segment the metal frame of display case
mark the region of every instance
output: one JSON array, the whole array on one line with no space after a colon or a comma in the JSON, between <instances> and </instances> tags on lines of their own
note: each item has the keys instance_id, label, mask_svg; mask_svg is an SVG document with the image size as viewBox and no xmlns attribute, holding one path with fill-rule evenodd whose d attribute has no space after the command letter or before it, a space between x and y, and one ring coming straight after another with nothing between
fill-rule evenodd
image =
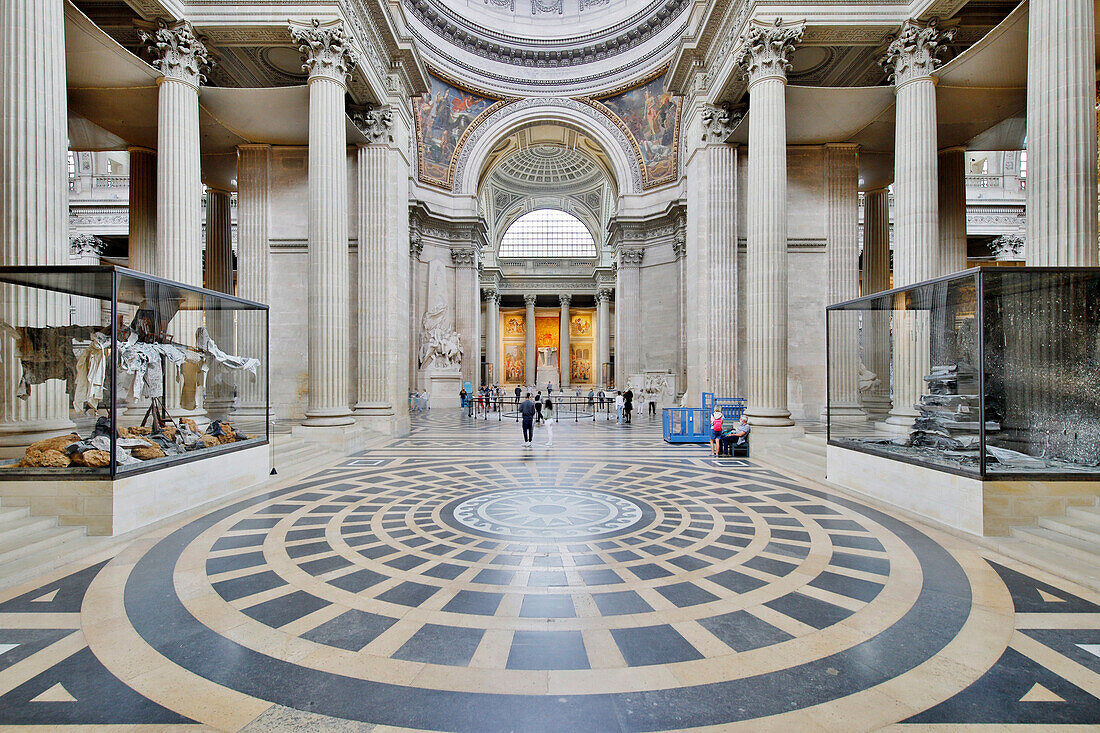
<instances>
[{"instance_id":1,"label":"metal frame of display case","mask_svg":"<svg viewBox=\"0 0 1100 733\"><path fill-rule=\"evenodd\" d=\"M1090 481L1100 479L1100 468L1094 473L997 471L989 472L986 466L987 451L986 440L986 405L985 276L992 271L1002 271L1008 276L1044 273L1086 273L1100 277L1100 267L1061 268L1057 267L1015 267L1009 268L988 265L971 268L951 274L833 304L826 307L826 404L827 408L826 435L828 445L981 481L1018 480ZM865 445L834 441L832 434L832 418L830 409L832 369L829 316L831 312L850 310L854 306L941 283L961 280L967 277L974 278L976 291L975 316L979 325L977 332L978 343L979 431L979 466L972 470L939 464ZM886 313L896 312L884 309Z\"/></svg>"},{"instance_id":2,"label":"metal frame of display case","mask_svg":"<svg viewBox=\"0 0 1100 733\"><path fill-rule=\"evenodd\" d=\"M110 424L111 458L108 473L75 474L56 469L45 469L10 475L0 471L0 481L45 479L66 481L81 480L112 480L129 477L262 446L269 445L271 441L270 368L270 309L268 305L213 290L184 284L116 265L36 265L32 266L0 266L0 283L72 295L83 295L64 288L6 280L5 277L20 273L33 274L82 274L109 273L111 277L111 345L112 361L110 365ZM123 276L195 293L247 306L246 310L264 311L264 363L265 397L264 434L261 440L244 444L229 444L212 453L196 452L182 455L167 463L152 465L138 465L119 474L116 454L117 444L117 369L114 362L118 340L118 309L119 279Z\"/></svg>"}]
</instances>

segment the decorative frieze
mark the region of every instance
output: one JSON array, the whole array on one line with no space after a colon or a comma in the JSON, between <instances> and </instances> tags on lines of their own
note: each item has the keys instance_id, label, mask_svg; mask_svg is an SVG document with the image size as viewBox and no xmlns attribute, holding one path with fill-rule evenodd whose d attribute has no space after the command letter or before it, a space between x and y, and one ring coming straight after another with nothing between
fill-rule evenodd
<instances>
[{"instance_id":1,"label":"decorative frieze","mask_svg":"<svg viewBox=\"0 0 1100 733\"><path fill-rule=\"evenodd\" d=\"M782 18L776 18L772 25L764 25L753 22L747 28L741 39L741 45L735 55L735 60L750 85L762 79L773 77L785 78L791 67L789 59L791 53L804 36L805 24L801 23L784 25Z\"/></svg>"},{"instance_id":2,"label":"decorative frieze","mask_svg":"<svg viewBox=\"0 0 1100 733\"><path fill-rule=\"evenodd\" d=\"M206 47L189 22L181 21L171 24L163 19L158 19L155 28L139 30L139 37L153 58L150 64L166 77L185 82L197 87L206 81L205 73L213 64Z\"/></svg>"},{"instance_id":3,"label":"decorative frieze","mask_svg":"<svg viewBox=\"0 0 1100 733\"><path fill-rule=\"evenodd\" d=\"M937 20L933 18L926 25L912 19L905 21L899 35L892 41L880 63L886 71L889 81L898 87L912 80L930 77L942 62L941 56L947 48L946 44L953 40L956 34L956 29L939 30Z\"/></svg>"},{"instance_id":4,"label":"decorative frieze","mask_svg":"<svg viewBox=\"0 0 1100 733\"><path fill-rule=\"evenodd\" d=\"M290 33L303 55L303 69L312 77L325 77L344 84L358 62L358 54L351 46L341 21L332 21L323 23L315 17L308 24L290 23Z\"/></svg>"}]
</instances>

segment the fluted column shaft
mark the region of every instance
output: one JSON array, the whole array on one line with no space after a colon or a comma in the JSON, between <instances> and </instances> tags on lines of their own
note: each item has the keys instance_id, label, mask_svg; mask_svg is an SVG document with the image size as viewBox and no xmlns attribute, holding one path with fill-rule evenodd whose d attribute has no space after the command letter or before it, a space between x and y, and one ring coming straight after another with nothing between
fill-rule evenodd
<instances>
[{"instance_id":1,"label":"fluted column shaft","mask_svg":"<svg viewBox=\"0 0 1100 733\"><path fill-rule=\"evenodd\" d=\"M347 425L353 423L349 406L349 283L348 260L348 189L346 135L344 105L345 86L341 81L326 75L316 74L309 78L310 103L308 176L309 192L309 401L304 425L318 427Z\"/></svg>"},{"instance_id":2,"label":"fluted column shaft","mask_svg":"<svg viewBox=\"0 0 1100 733\"><path fill-rule=\"evenodd\" d=\"M199 132L198 86L184 80L166 76L159 80L156 235L155 269L158 276L195 286L201 286L203 274L202 257L202 218L201 197L202 193ZM177 333L181 337L190 338L193 334Z\"/></svg>"},{"instance_id":3,"label":"fluted column shaft","mask_svg":"<svg viewBox=\"0 0 1100 733\"><path fill-rule=\"evenodd\" d=\"M0 140L0 262L5 265L56 265L68 262L68 191L66 179L67 119L64 19L63 0L39 0L35 2L4 0L0 5ZM0 343L3 382L0 386L0 445L21 445L72 426L64 383L55 379L34 387L26 401L14 397L21 370L14 342L5 336ZM6 285L0 291L3 297L0 317L13 326L57 326L69 324L67 296Z\"/></svg>"},{"instance_id":4,"label":"fluted column shaft","mask_svg":"<svg viewBox=\"0 0 1100 733\"><path fill-rule=\"evenodd\" d=\"M853 299L858 296L859 266L858 221L858 146L846 144L826 145L825 156L827 266L827 302L831 304ZM828 413L835 419L865 419L865 414L861 408L858 389L859 361L859 313L855 311L834 311L830 316L830 363Z\"/></svg>"},{"instance_id":5,"label":"fluted column shaft","mask_svg":"<svg viewBox=\"0 0 1100 733\"><path fill-rule=\"evenodd\" d=\"M1027 115L1028 153L1026 262L1030 266L1066 267L1098 266L1097 229L1097 141L1095 112L1096 76L1095 39L1095 8L1093 0L1031 0L1029 14Z\"/></svg>"},{"instance_id":6,"label":"fluted column shaft","mask_svg":"<svg viewBox=\"0 0 1100 733\"><path fill-rule=\"evenodd\" d=\"M601 289L597 295L597 367L598 373L594 380L603 386L607 387L604 375L604 365L610 363L610 337L611 325L610 310L611 290Z\"/></svg>"},{"instance_id":7,"label":"fluted column shaft","mask_svg":"<svg viewBox=\"0 0 1100 733\"><path fill-rule=\"evenodd\" d=\"M387 243L386 218L388 207L388 185L386 148L382 146L359 146L357 150L358 212L358 369L356 414L390 414L393 410L387 399L386 380L387 307L389 288L386 255Z\"/></svg>"},{"instance_id":8,"label":"fluted column shaft","mask_svg":"<svg viewBox=\"0 0 1100 733\"><path fill-rule=\"evenodd\" d=\"M156 266L157 165L157 153L146 148L132 147L129 150L129 198L128 213L129 223L128 264L131 269L152 274Z\"/></svg>"},{"instance_id":9,"label":"fluted column shaft","mask_svg":"<svg viewBox=\"0 0 1100 733\"><path fill-rule=\"evenodd\" d=\"M642 345L639 336L642 324L638 322L641 317L640 272L645 250L638 247L620 247L619 254L616 287L617 306L616 311L616 349L615 372L616 386L620 389L626 389L631 376L639 373L643 370L642 357Z\"/></svg>"},{"instance_id":10,"label":"fluted column shaft","mask_svg":"<svg viewBox=\"0 0 1100 733\"><path fill-rule=\"evenodd\" d=\"M238 188L237 225L238 239L237 262L237 293L240 297L270 305L269 278L269 205L270 145L239 145L238 152ZM238 350L241 355L260 359L261 363L254 380L247 377L242 377L239 414L265 416L268 354L265 350L266 333L262 319L257 312L238 312Z\"/></svg>"},{"instance_id":11,"label":"fluted column shaft","mask_svg":"<svg viewBox=\"0 0 1100 733\"><path fill-rule=\"evenodd\" d=\"M773 426L792 426L787 400L788 352L787 173L786 169L785 76L767 76L752 83L749 90L751 109L749 122L747 236L747 282L748 414L753 424Z\"/></svg>"},{"instance_id":12,"label":"fluted column shaft","mask_svg":"<svg viewBox=\"0 0 1100 733\"><path fill-rule=\"evenodd\" d=\"M884 188L865 193L864 202L863 296L890 289L890 227L889 190ZM871 414L882 416L888 413L891 405L890 394L890 314L885 311L872 311L865 323L863 351L867 368L880 380L863 398L864 409Z\"/></svg>"},{"instance_id":13,"label":"fluted column shaft","mask_svg":"<svg viewBox=\"0 0 1100 733\"><path fill-rule=\"evenodd\" d=\"M534 385L536 377L536 360L537 356L535 334L535 309L536 295L527 293L524 297L526 310L525 317L525 380L527 385Z\"/></svg>"},{"instance_id":14,"label":"fluted column shaft","mask_svg":"<svg viewBox=\"0 0 1100 733\"><path fill-rule=\"evenodd\" d=\"M499 309L500 299L499 293L495 291L489 291L485 299L486 341L486 361L491 367L491 382L497 384L502 383L500 349L500 337L499 333L500 315Z\"/></svg>"},{"instance_id":15,"label":"fluted column shaft","mask_svg":"<svg viewBox=\"0 0 1100 733\"><path fill-rule=\"evenodd\" d=\"M206 245L204 281L207 289L230 294L234 294L234 282L232 240L231 192L208 188L206 208ZM207 387L204 405L213 419L225 419L232 404L235 376L230 374L219 365L215 365L207 376ZM236 353L233 311L219 309L206 312L206 322L210 335L222 350L228 353Z\"/></svg>"},{"instance_id":16,"label":"fluted column shaft","mask_svg":"<svg viewBox=\"0 0 1100 733\"><path fill-rule=\"evenodd\" d=\"M559 353L560 387L563 390L570 385L571 371L570 322L570 308L571 296L566 293L559 296L561 310L559 320Z\"/></svg>"},{"instance_id":17,"label":"fluted column shaft","mask_svg":"<svg viewBox=\"0 0 1100 733\"><path fill-rule=\"evenodd\" d=\"M966 269L967 255L966 188L965 180L966 147L953 147L940 152L938 158L939 253L938 275L947 275Z\"/></svg>"}]
</instances>

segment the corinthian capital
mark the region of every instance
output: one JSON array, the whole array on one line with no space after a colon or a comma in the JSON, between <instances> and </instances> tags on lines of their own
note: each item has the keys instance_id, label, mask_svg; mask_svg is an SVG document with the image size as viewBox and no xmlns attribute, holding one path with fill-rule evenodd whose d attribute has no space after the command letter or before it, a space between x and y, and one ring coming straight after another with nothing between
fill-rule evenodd
<instances>
[{"instance_id":1,"label":"corinthian capital","mask_svg":"<svg viewBox=\"0 0 1100 733\"><path fill-rule=\"evenodd\" d=\"M477 254L475 250L471 248L451 248L451 254L452 262L459 267L475 267L477 264Z\"/></svg>"},{"instance_id":2,"label":"corinthian capital","mask_svg":"<svg viewBox=\"0 0 1100 733\"><path fill-rule=\"evenodd\" d=\"M939 30L936 19L932 19L926 25L910 19L905 22L899 35L892 41L880 63L885 68L889 80L897 86L916 79L930 77L942 61L940 57L946 49L946 45L955 37L956 29Z\"/></svg>"},{"instance_id":3,"label":"corinthian capital","mask_svg":"<svg viewBox=\"0 0 1100 733\"><path fill-rule=\"evenodd\" d=\"M704 105L701 115L703 126L703 141L723 143L728 141L744 115L744 109L735 109L730 103L726 102L718 106Z\"/></svg>"},{"instance_id":4,"label":"corinthian capital","mask_svg":"<svg viewBox=\"0 0 1100 733\"><path fill-rule=\"evenodd\" d=\"M181 21L171 23L159 18L154 26L139 31L139 37L153 57L151 64L167 78L182 81L197 87L206 81L204 73L212 64L206 47L189 22Z\"/></svg>"},{"instance_id":5,"label":"corinthian capital","mask_svg":"<svg viewBox=\"0 0 1100 733\"><path fill-rule=\"evenodd\" d=\"M391 130L393 123L393 110L389 107L377 107L373 105L367 105L361 108L356 108L351 111L351 120L362 133L373 143L389 142L393 141Z\"/></svg>"},{"instance_id":6,"label":"corinthian capital","mask_svg":"<svg viewBox=\"0 0 1100 733\"><path fill-rule=\"evenodd\" d=\"M640 247L630 247L619 249L619 262L621 266L640 266L644 258L645 250Z\"/></svg>"},{"instance_id":7,"label":"corinthian capital","mask_svg":"<svg viewBox=\"0 0 1100 733\"><path fill-rule=\"evenodd\" d=\"M806 24L802 23L784 25L781 18L777 18L771 26L753 22L749 25L742 37L740 46L736 54L736 60L743 73L748 79L750 85L764 78L779 77L786 81L786 73L791 67L789 60L790 54L803 37Z\"/></svg>"},{"instance_id":8,"label":"corinthian capital","mask_svg":"<svg viewBox=\"0 0 1100 733\"><path fill-rule=\"evenodd\" d=\"M70 238L70 254L74 257L82 257L90 255L100 256L106 248L106 243L94 236L86 234L75 236Z\"/></svg>"},{"instance_id":9,"label":"corinthian capital","mask_svg":"<svg viewBox=\"0 0 1100 733\"><path fill-rule=\"evenodd\" d=\"M307 72L311 80L316 77L329 78L343 84L358 62L358 55L350 45L349 40L341 22L337 20L322 24L319 19L313 18L309 24L290 23L290 33L303 55L303 70Z\"/></svg>"}]
</instances>

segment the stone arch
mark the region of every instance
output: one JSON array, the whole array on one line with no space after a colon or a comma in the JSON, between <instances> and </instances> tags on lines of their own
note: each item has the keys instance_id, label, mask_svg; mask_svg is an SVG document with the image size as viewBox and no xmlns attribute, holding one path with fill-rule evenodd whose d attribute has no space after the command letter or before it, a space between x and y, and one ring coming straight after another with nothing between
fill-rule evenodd
<instances>
[{"instance_id":1,"label":"stone arch","mask_svg":"<svg viewBox=\"0 0 1100 733\"><path fill-rule=\"evenodd\" d=\"M493 147L502 139L525 127L535 124L558 124L578 130L599 143L611 164L615 184L620 192L639 193L642 189L642 176L630 143L623 132L608 119L584 103L568 98L526 98L501 107L475 128L463 146L456 164L454 180L454 194L476 194L481 170Z\"/></svg>"}]
</instances>

